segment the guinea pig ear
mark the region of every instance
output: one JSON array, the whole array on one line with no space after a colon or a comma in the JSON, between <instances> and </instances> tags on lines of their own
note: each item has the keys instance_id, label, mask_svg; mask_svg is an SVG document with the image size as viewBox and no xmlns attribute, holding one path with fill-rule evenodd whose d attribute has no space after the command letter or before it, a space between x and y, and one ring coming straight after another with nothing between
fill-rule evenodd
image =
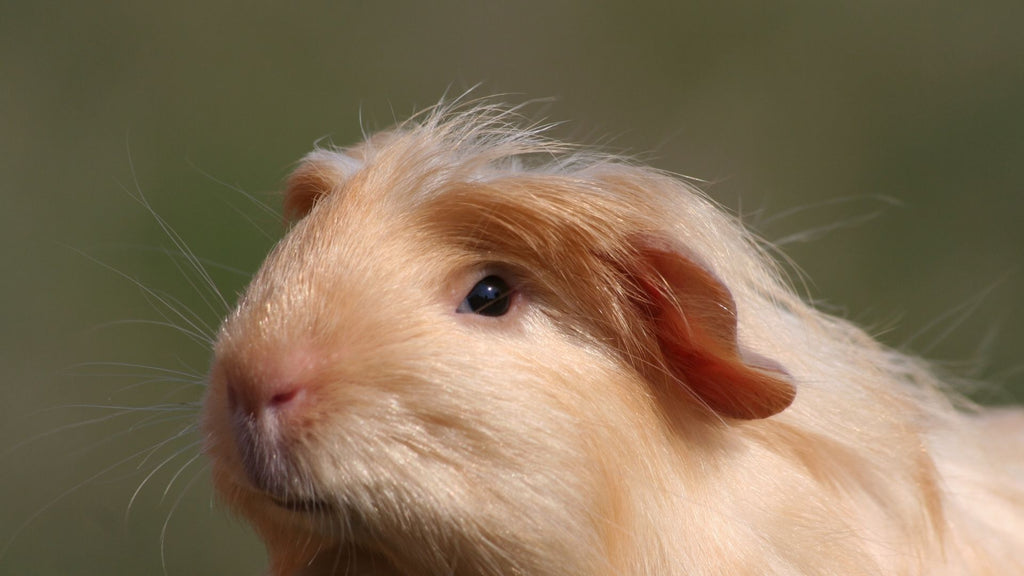
<instances>
[{"instance_id":1,"label":"guinea pig ear","mask_svg":"<svg viewBox=\"0 0 1024 576\"><path fill-rule=\"evenodd\" d=\"M772 361L741 352L737 338L737 319L735 302L729 290L707 270L656 239L646 237L638 240L636 248L641 262L637 281L645 299L644 306L648 311L668 370L701 402L721 416L742 419L761 419L777 414L789 406L795 397L795 388L789 373Z\"/></svg>"},{"instance_id":2,"label":"guinea pig ear","mask_svg":"<svg viewBox=\"0 0 1024 576\"><path fill-rule=\"evenodd\" d=\"M305 216L320 199L337 191L363 166L362 160L344 152L328 150L315 150L307 155L287 180L284 207L285 216L289 222L294 222Z\"/></svg>"}]
</instances>

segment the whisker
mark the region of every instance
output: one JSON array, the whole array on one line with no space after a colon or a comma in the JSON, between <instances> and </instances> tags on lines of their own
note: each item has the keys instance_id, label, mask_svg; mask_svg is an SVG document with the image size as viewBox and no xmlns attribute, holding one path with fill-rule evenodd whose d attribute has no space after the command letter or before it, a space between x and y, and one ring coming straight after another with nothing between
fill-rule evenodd
<instances>
[{"instance_id":1,"label":"whisker","mask_svg":"<svg viewBox=\"0 0 1024 576\"><path fill-rule=\"evenodd\" d=\"M99 248L116 249L122 251L127 251L131 250L139 252L147 252L159 254L167 257L170 259L187 259L186 255L182 251L162 246L155 246L138 244L122 243L112 243L111 242L94 244L92 248ZM240 278L250 278L251 272L207 258L196 257L208 269L217 270L231 274Z\"/></svg>"},{"instance_id":2,"label":"whisker","mask_svg":"<svg viewBox=\"0 0 1024 576\"><path fill-rule=\"evenodd\" d=\"M162 498L166 497L170 491L173 485L183 472L185 469L202 456L202 453L198 452L184 464L179 469L172 477L169 481L163 493ZM199 445L201 442L195 442L190 447Z\"/></svg>"},{"instance_id":3,"label":"whisker","mask_svg":"<svg viewBox=\"0 0 1024 576\"><path fill-rule=\"evenodd\" d=\"M89 485L116 469L137 458L152 448L148 447L138 451L107 466L59 494L49 502L39 508L24 521L17 528L0 549L0 557L3 557L24 530L44 514L68 497L76 493L84 487Z\"/></svg>"},{"instance_id":4,"label":"whisker","mask_svg":"<svg viewBox=\"0 0 1024 576\"><path fill-rule=\"evenodd\" d=\"M146 209L165 234L182 254L202 280L209 292L218 298L224 310L229 310L230 306L201 262L188 245L166 220L158 214L149 202L140 185L131 152L130 147L127 152L129 165L133 181L135 193L130 195Z\"/></svg>"},{"instance_id":5,"label":"whisker","mask_svg":"<svg viewBox=\"0 0 1024 576\"><path fill-rule=\"evenodd\" d=\"M190 371L186 371L159 366L128 362L118 361L92 361L76 363L68 367L68 370L79 368L102 367L136 368L146 370L150 372L162 373L174 376L181 376L180 380L183 380L192 378L199 379L203 377L201 373ZM98 374L85 372L79 374L106 376L145 377L150 377L152 374L140 374L128 373L124 374L110 373L102 373ZM169 381L177 381L174 378ZM73 374L76 372L69 372Z\"/></svg>"},{"instance_id":6,"label":"whisker","mask_svg":"<svg viewBox=\"0 0 1024 576\"><path fill-rule=\"evenodd\" d=\"M170 509L161 529L160 538L160 552L162 571L165 576L169 573L167 571L166 554L166 534L171 519L178 508L183 498L194 484L198 478L202 477L207 467L203 466L195 473L175 500ZM185 466L189 465L196 459L191 459Z\"/></svg>"},{"instance_id":7,"label":"whisker","mask_svg":"<svg viewBox=\"0 0 1024 576\"><path fill-rule=\"evenodd\" d=\"M162 294L166 301L174 304L177 308L186 311L194 320L192 323L198 339L212 342L212 336L215 332L214 328L209 324L198 314L187 305L179 299L169 294ZM170 324L175 322L165 314L162 309L154 306L154 310Z\"/></svg>"},{"instance_id":8,"label":"whisker","mask_svg":"<svg viewBox=\"0 0 1024 576\"><path fill-rule=\"evenodd\" d=\"M205 177L214 182L241 195L253 203L258 208L268 215L275 218L280 218L280 213L276 210L239 186L231 184L213 175L190 160L187 160L188 165ZM248 222L253 222L247 218Z\"/></svg>"},{"instance_id":9,"label":"whisker","mask_svg":"<svg viewBox=\"0 0 1024 576\"><path fill-rule=\"evenodd\" d=\"M39 441L62 433L67 431L76 429L113 420L121 416L134 413L134 410L125 410L79 422L70 423L38 434L16 443L3 452L0 458L5 460L19 450L29 445ZM70 406L54 407L45 409L32 413L37 415L44 412L69 407L80 407L82 406L68 405Z\"/></svg>"},{"instance_id":10,"label":"whisker","mask_svg":"<svg viewBox=\"0 0 1024 576\"><path fill-rule=\"evenodd\" d=\"M169 311L172 315L177 317L187 325L191 330L187 331L179 326L182 332L199 335L213 332L208 326L205 331L199 324L203 324L201 320L189 318L181 309L188 310L189 309L172 297L163 295L132 276L94 257L83 251L71 246L65 246L71 250L128 281L138 288L147 298L151 298L161 305L163 310ZM196 336L194 339L198 338L198 342L205 345L213 340L209 338ZM161 312L161 308L155 308L172 326L176 324Z\"/></svg>"},{"instance_id":11,"label":"whisker","mask_svg":"<svg viewBox=\"0 0 1024 576\"><path fill-rule=\"evenodd\" d=\"M194 331L175 323L171 321L162 321L143 319L124 319L104 322L96 325L93 329L98 330L111 327L139 325L144 326L150 326L162 328L168 328L185 336L197 344L206 347L212 345L213 339L204 333Z\"/></svg>"},{"instance_id":12,"label":"whisker","mask_svg":"<svg viewBox=\"0 0 1024 576\"><path fill-rule=\"evenodd\" d=\"M171 261L184 279L192 288L194 293L200 298L210 312L219 318L230 309L225 300L221 295L218 290L216 295L220 300L224 307L219 309L207 296L210 290L205 290L193 280L193 275L182 263L179 259L172 258ZM208 333L212 333L212 329L204 321L204 324L207 328ZM187 264L191 262L186 258Z\"/></svg>"},{"instance_id":13,"label":"whisker","mask_svg":"<svg viewBox=\"0 0 1024 576\"><path fill-rule=\"evenodd\" d=\"M125 513L125 521L129 518L130 513L135 501L139 494L148 483L158 472L175 459L182 454L200 444L201 442L197 441L189 444L176 451L162 461L149 472L142 480L133 492L129 500ZM185 464L189 464L202 454L198 453ZM183 431L191 431L194 427L186 427ZM172 439L180 437L184 434L180 432L179 434L175 435ZM165 444L170 440L160 443ZM166 490L163 495L166 496Z\"/></svg>"}]
</instances>

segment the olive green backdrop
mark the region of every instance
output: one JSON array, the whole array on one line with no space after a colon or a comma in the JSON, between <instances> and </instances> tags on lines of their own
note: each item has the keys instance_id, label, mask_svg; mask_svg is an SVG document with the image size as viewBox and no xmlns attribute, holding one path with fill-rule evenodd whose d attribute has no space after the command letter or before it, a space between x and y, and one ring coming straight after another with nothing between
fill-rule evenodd
<instances>
[{"instance_id":1,"label":"olive green backdrop","mask_svg":"<svg viewBox=\"0 0 1024 576\"><path fill-rule=\"evenodd\" d=\"M377 128L480 82L475 94L509 93L508 101L553 97L529 110L561 124L554 134L641 156L658 167L704 179L705 189L793 259L808 280L795 283L824 307L860 322L887 343L936 359L959 375L998 384L973 391L982 402L1024 401L1024 303L1024 33L1024 4L1016 0L971 2L902 0L735 2L349 2L0 2L0 279L0 574L260 574L265 558L252 535L213 503L195 432L177 433L193 421L209 352L203 343L160 323L187 324L158 302L194 311L196 332L210 334L226 308L201 285L155 217L138 201L140 193L204 263L230 303L280 233L280 218L252 199L278 209L275 194L291 166L322 137L341 144L359 139L361 125Z\"/></svg>"}]
</instances>

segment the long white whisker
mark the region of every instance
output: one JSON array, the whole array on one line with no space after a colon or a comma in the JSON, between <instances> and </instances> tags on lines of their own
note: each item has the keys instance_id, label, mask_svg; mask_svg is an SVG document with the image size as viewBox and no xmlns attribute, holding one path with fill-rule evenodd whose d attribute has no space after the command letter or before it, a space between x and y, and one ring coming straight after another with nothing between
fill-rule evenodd
<instances>
[{"instance_id":1,"label":"long white whisker","mask_svg":"<svg viewBox=\"0 0 1024 576\"><path fill-rule=\"evenodd\" d=\"M134 411L129 409L124 410L79 422L69 423L33 436L19 442L8 448L0 457L0 459L5 459L9 457L14 453L26 446L44 439L70 430L110 421L122 416L134 413ZM56 407L47 410L51 410L65 407ZM79 407L70 404L68 407Z\"/></svg>"},{"instance_id":2,"label":"long white whisker","mask_svg":"<svg viewBox=\"0 0 1024 576\"><path fill-rule=\"evenodd\" d=\"M144 377L151 377L153 372L167 374L173 376L179 376L180 380L193 379L201 379L203 375L197 372L188 372L181 370L152 365L118 361L93 361L89 362L82 362L71 365L68 369L96 367L105 367L136 368L146 370L152 373L141 374L127 373L116 374L114 373L98 375L120 376L131 377L131 376Z\"/></svg>"},{"instance_id":3,"label":"long white whisker","mask_svg":"<svg viewBox=\"0 0 1024 576\"><path fill-rule=\"evenodd\" d=\"M142 490L155 475L168 464L185 452L192 449L201 443L197 441L189 444L176 451L162 461L149 472L142 480L133 492L129 500L125 513L125 521L129 517L131 510L137 497ZM171 439L180 437L184 434L180 432ZM191 431L194 427L187 427L182 431ZM189 462L200 456L198 452ZM166 444L166 441L160 444ZM164 496L167 495L165 490Z\"/></svg>"},{"instance_id":4,"label":"long white whisker","mask_svg":"<svg viewBox=\"0 0 1024 576\"><path fill-rule=\"evenodd\" d=\"M139 280L96 258L76 248L69 246L67 247L72 250L100 266L112 272L133 284L145 295L153 299L186 324L194 334L203 334L212 332L209 327L206 327L207 332L192 319L187 316L178 307L174 305L175 299L161 294L147 286ZM208 343L210 340L206 338L202 338L200 343ZM164 317L173 325L169 318Z\"/></svg>"},{"instance_id":5,"label":"long white whisker","mask_svg":"<svg viewBox=\"0 0 1024 576\"><path fill-rule=\"evenodd\" d=\"M194 293L201 299L208 309L216 316L220 316L227 312L229 308L226 304L225 300L218 291L216 295L224 305L224 308L220 309L207 297L209 290L205 290L193 280L193 276L183 265L180 259L171 258L172 263L181 273L181 275L192 288ZM203 325L209 327L204 321ZM191 263L187 258L185 261Z\"/></svg>"},{"instance_id":6,"label":"long white whisker","mask_svg":"<svg viewBox=\"0 0 1024 576\"><path fill-rule=\"evenodd\" d=\"M132 250L140 252L149 252L159 254L172 259L187 259L187 257L182 251L163 246L156 246L136 244L120 243L111 243L98 243L93 245L94 248L115 248L119 250L126 251ZM207 258L196 257L208 269L212 269L230 273L241 278L247 278L251 276L251 272L244 270Z\"/></svg>"},{"instance_id":7,"label":"long white whisker","mask_svg":"<svg viewBox=\"0 0 1024 576\"><path fill-rule=\"evenodd\" d=\"M0 557L4 556L9 548L22 532L36 520L60 502L77 492L81 489L128 462L130 462L153 448L147 447L113 463L61 493L49 502L38 509L17 528L7 541L0 549Z\"/></svg>"},{"instance_id":8,"label":"long white whisker","mask_svg":"<svg viewBox=\"0 0 1024 576\"><path fill-rule=\"evenodd\" d=\"M192 324L195 330L203 340L208 340L212 341L211 337L205 336L215 333L213 327L209 324L197 313L179 299L167 293L161 293L163 300L170 303L175 306L175 310L179 309L188 313L193 320ZM169 323L175 323L159 308L154 306L154 310Z\"/></svg>"},{"instance_id":9,"label":"long white whisker","mask_svg":"<svg viewBox=\"0 0 1024 576\"><path fill-rule=\"evenodd\" d=\"M187 160L188 165L205 177L214 182L231 190L240 194L250 201L257 207L261 209L266 214L276 218L280 217L279 212L239 186L231 184L214 176L207 171L200 167L190 160Z\"/></svg>"},{"instance_id":10,"label":"long white whisker","mask_svg":"<svg viewBox=\"0 0 1024 576\"><path fill-rule=\"evenodd\" d=\"M98 324L94 327L95 330L124 325L136 325L151 326L163 328L168 328L185 336L197 344L206 347L212 345L212 338L208 336L204 333L195 331L168 320L162 321L142 319L124 319L105 322Z\"/></svg>"},{"instance_id":11,"label":"long white whisker","mask_svg":"<svg viewBox=\"0 0 1024 576\"><path fill-rule=\"evenodd\" d=\"M183 472L185 469L202 456L202 453L198 452L184 464L179 469L171 478L163 492L162 498L166 498L173 485ZM197 442L190 445L189 448L201 444Z\"/></svg>"},{"instance_id":12,"label":"long white whisker","mask_svg":"<svg viewBox=\"0 0 1024 576\"><path fill-rule=\"evenodd\" d=\"M162 571L165 576L168 575L166 561L166 534L169 523L174 513L178 508L182 499L197 479L201 477L202 473L206 470L206 466L202 466L185 486L181 493L175 500L170 509L161 529L160 538L160 551ZM186 463L185 466L191 465L194 459Z\"/></svg>"},{"instance_id":13,"label":"long white whisker","mask_svg":"<svg viewBox=\"0 0 1024 576\"><path fill-rule=\"evenodd\" d=\"M150 214L173 244L181 251L185 258L193 267L211 293L215 295L220 301L225 311L231 308L200 261L176 231L153 209L141 188L131 153L129 147L128 152L128 160L135 191L134 197Z\"/></svg>"}]
</instances>

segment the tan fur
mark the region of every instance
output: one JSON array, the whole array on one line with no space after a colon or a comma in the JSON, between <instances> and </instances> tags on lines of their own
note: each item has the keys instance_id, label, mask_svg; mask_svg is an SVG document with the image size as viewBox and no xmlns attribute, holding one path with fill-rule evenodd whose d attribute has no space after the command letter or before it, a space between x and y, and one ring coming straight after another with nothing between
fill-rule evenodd
<instances>
[{"instance_id":1,"label":"tan fur","mask_svg":"<svg viewBox=\"0 0 1024 576\"><path fill-rule=\"evenodd\" d=\"M203 420L215 482L223 501L250 521L268 545L272 574L911 575L1024 574L1024 416L1019 412L956 411L928 365L881 346L849 323L814 311L780 282L769 259L734 221L676 178L614 158L577 152L513 125L514 113L487 104L464 112L444 106L348 150L317 150L296 170L285 205L296 223L267 260L220 333ZM475 282L489 273L507 278L517 291L508 315L492 318L454 312Z\"/></svg>"}]
</instances>

